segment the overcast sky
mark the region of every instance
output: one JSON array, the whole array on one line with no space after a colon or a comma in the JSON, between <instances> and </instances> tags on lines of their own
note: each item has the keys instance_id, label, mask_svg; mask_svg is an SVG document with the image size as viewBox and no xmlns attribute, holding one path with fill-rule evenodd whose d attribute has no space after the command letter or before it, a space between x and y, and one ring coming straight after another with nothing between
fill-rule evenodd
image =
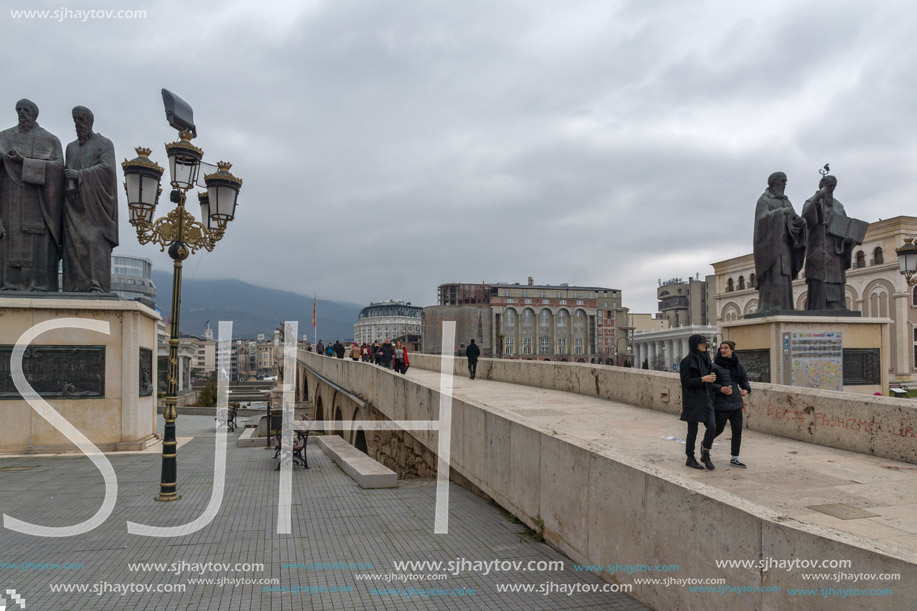
<instances>
[{"instance_id":1,"label":"overcast sky","mask_svg":"<svg viewBox=\"0 0 917 611\"><path fill-rule=\"evenodd\" d=\"M192 104L205 161L229 160L244 183L236 220L214 251L188 260L184 279L229 277L330 299L360 303L399 298L424 306L435 302L437 284L451 282L565 283L619 288L632 312L655 312L657 280L713 273L710 263L750 252L754 207L770 173L782 169L789 177L787 192L798 212L817 186L819 168L828 161L840 181L836 193L850 215L870 221L913 213L917 188L917 4L906 1L683 1L315 0L203 3L15 0L1 16L4 48L0 128L16 125L15 101L26 96L40 105L39 123L66 143L75 138L69 109L80 103L95 111L95 130L113 140L119 162L141 145L153 148L153 159L166 166L163 144L175 138L162 110L160 87L171 89ZM8 9L146 10L145 19L14 19ZM139 246L121 192L121 253L149 257L162 270L172 262L154 246Z\"/></svg>"}]
</instances>

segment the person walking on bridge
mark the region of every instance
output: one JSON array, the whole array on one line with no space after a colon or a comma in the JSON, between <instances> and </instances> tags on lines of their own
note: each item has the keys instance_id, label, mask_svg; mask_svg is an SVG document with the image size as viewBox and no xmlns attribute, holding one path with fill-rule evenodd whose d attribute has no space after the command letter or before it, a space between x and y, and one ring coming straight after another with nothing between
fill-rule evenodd
<instances>
[{"instance_id":1,"label":"person walking on bridge","mask_svg":"<svg viewBox=\"0 0 917 611\"><path fill-rule=\"evenodd\" d=\"M406 374L409 364L408 352L406 346L399 340L397 340L394 349L394 370L402 374Z\"/></svg>"},{"instance_id":2,"label":"person walking on bridge","mask_svg":"<svg viewBox=\"0 0 917 611\"><path fill-rule=\"evenodd\" d=\"M393 362L395 351L390 338L386 338L379 350L380 360L380 365L385 368L389 369L393 369Z\"/></svg>"},{"instance_id":3,"label":"person walking on bridge","mask_svg":"<svg viewBox=\"0 0 917 611\"><path fill-rule=\"evenodd\" d=\"M714 360L713 367L717 380L713 383L716 432L716 437L724 432L727 421L731 424L731 455L730 466L743 468L747 466L739 459L743 422L744 398L751 390L745 369L734 353L735 343L731 341L724 341L719 348L719 352Z\"/></svg>"},{"instance_id":4,"label":"person walking on bridge","mask_svg":"<svg viewBox=\"0 0 917 611\"><path fill-rule=\"evenodd\" d=\"M713 403L713 383L717 378L707 354L707 341L704 336L696 334L689 337L689 354L681 361L679 369L682 388L682 409L681 420L687 422L686 452L687 456L686 466L698 469L704 469L695 458L695 446L699 423L703 423L706 428L702 443L702 461L708 470L716 469L709 456L715 435L716 428Z\"/></svg>"},{"instance_id":5,"label":"person walking on bridge","mask_svg":"<svg viewBox=\"0 0 917 611\"><path fill-rule=\"evenodd\" d=\"M480 350L473 337L470 341L469 345L466 349L466 355L468 362L468 366L471 381L475 379L477 362L480 355Z\"/></svg>"},{"instance_id":6,"label":"person walking on bridge","mask_svg":"<svg viewBox=\"0 0 917 611\"><path fill-rule=\"evenodd\" d=\"M357 343L354 342L350 351L350 356L353 361L359 361L361 354L361 350Z\"/></svg>"}]
</instances>

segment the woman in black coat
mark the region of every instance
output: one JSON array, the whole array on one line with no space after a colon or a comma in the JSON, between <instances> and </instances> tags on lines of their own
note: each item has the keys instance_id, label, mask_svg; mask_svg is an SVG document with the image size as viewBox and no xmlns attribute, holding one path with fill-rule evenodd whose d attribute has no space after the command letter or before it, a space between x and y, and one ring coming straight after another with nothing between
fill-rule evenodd
<instances>
[{"instance_id":1,"label":"woman in black coat","mask_svg":"<svg viewBox=\"0 0 917 611\"><path fill-rule=\"evenodd\" d=\"M702 460L707 469L713 470L715 468L709 456L716 430L713 403L712 383L716 380L716 376L706 353L707 343L705 336L694 334L689 339L689 353L681 362L679 369L682 387L682 408L681 420L688 423L686 442L687 466L698 469L704 469L695 458L695 446L699 423L704 423L705 433L702 443Z\"/></svg>"},{"instance_id":2,"label":"woman in black coat","mask_svg":"<svg viewBox=\"0 0 917 611\"><path fill-rule=\"evenodd\" d=\"M725 341L719 346L719 352L714 360L713 367L716 374L716 380L713 385L716 428L716 437L723 433L727 422L730 422L732 432L730 465L743 468L747 466L739 459L743 421L744 396L748 394L751 390L745 369L734 354L735 342Z\"/></svg>"}]
</instances>

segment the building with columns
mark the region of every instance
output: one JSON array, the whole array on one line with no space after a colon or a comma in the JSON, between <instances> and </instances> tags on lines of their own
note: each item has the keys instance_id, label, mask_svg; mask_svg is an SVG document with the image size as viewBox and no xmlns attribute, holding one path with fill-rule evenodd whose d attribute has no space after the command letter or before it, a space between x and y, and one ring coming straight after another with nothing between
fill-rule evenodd
<instances>
[{"instance_id":1,"label":"building with columns","mask_svg":"<svg viewBox=\"0 0 917 611\"><path fill-rule=\"evenodd\" d=\"M424 308L424 351L430 353L442 348L437 332L443 320L455 320L457 324L457 349L473 337L485 357L550 360L618 364L618 357L627 355L628 333L627 309L621 306L621 291L605 287L572 286L568 284L550 285L536 285L530 276L527 284L492 283L484 284L445 284L438 287L439 305Z\"/></svg>"},{"instance_id":2,"label":"building with columns","mask_svg":"<svg viewBox=\"0 0 917 611\"><path fill-rule=\"evenodd\" d=\"M900 216L870 223L863 244L854 248L851 268L847 270L846 296L848 309L862 312L864 316L891 319L890 342L891 347L889 381L893 386L917 381L917 287L909 287L899 271L895 249L904 244L904 238L917 236L917 217ZM758 301L753 254L749 254L714 263L715 279L714 299L718 322L739 320L756 311ZM796 310L805 310L807 289L803 272L793 284L793 292Z\"/></svg>"},{"instance_id":3,"label":"building with columns","mask_svg":"<svg viewBox=\"0 0 917 611\"><path fill-rule=\"evenodd\" d=\"M641 368L646 364L649 370L676 371L676 365L689 353L688 339L696 333L704 336L708 339L709 347L715 345L718 340L718 328L714 325L691 325L671 328L659 331L638 332L633 335L633 342L635 357L635 367Z\"/></svg>"},{"instance_id":4,"label":"building with columns","mask_svg":"<svg viewBox=\"0 0 917 611\"><path fill-rule=\"evenodd\" d=\"M412 306L410 302L404 302L400 300L391 300L386 302L375 302L362 309L358 316L358 320L354 325L354 341L358 344L366 343L381 342L386 338L394 338L411 335L421 335L421 315L424 308L417 306Z\"/></svg>"}]
</instances>

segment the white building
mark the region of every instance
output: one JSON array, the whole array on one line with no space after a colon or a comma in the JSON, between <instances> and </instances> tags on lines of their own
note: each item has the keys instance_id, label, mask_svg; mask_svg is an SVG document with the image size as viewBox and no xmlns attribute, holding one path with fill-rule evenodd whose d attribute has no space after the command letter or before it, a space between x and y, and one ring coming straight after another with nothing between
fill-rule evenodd
<instances>
[{"instance_id":1,"label":"white building","mask_svg":"<svg viewBox=\"0 0 917 611\"><path fill-rule=\"evenodd\" d=\"M693 325L670 328L659 331L635 332L633 336L633 344L635 355L635 367L642 368L645 362L649 370L675 371L675 367L689 352L688 339L695 334L700 334L708 339L708 349L712 348L719 340L717 327L713 325Z\"/></svg>"},{"instance_id":2,"label":"white building","mask_svg":"<svg viewBox=\"0 0 917 611\"><path fill-rule=\"evenodd\" d=\"M398 300L393 300L386 302L372 303L359 312L358 320L354 327L354 341L358 344L382 341L386 338L393 338L410 335L421 335L423 308Z\"/></svg>"}]
</instances>

